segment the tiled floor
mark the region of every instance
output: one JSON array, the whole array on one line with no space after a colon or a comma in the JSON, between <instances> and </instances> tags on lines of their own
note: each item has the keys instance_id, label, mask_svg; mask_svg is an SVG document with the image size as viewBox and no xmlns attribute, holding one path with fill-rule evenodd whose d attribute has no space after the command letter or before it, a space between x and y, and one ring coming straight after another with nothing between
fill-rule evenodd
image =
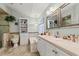
<instances>
[{"instance_id":1,"label":"tiled floor","mask_svg":"<svg viewBox=\"0 0 79 59\"><path fill-rule=\"evenodd\" d=\"M16 48L15 48L3 49L5 48L0 49L0 56L39 56L39 53L37 51L36 53L30 52L29 46L20 46Z\"/></svg>"}]
</instances>

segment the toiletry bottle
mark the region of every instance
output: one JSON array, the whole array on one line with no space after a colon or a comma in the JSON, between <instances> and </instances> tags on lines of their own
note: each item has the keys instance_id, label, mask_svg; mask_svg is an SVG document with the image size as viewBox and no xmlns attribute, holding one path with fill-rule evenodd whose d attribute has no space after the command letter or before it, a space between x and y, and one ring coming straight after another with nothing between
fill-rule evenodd
<instances>
[{"instance_id":1,"label":"toiletry bottle","mask_svg":"<svg viewBox=\"0 0 79 59\"><path fill-rule=\"evenodd\" d=\"M72 35L71 38L72 41L75 42L75 35Z\"/></svg>"},{"instance_id":2,"label":"toiletry bottle","mask_svg":"<svg viewBox=\"0 0 79 59\"><path fill-rule=\"evenodd\" d=\"M48 36L50 36L50 32L48 32Z\"/></svg>"},{"instance_id":3,"label":"toiletry bottle","mask_svg":"<svg viewBox=\"0 0 79 59\"><path fill-rule=\"evenodd\" d=\"M78 43L78 35L75 35L75 42Z\"/></svg>"}]
</instances>

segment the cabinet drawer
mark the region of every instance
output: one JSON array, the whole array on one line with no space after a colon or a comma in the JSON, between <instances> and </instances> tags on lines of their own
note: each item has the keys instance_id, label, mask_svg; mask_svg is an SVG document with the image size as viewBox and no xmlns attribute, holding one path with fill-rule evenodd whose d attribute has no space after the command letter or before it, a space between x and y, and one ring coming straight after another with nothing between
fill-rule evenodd
<instances>
[{"instance_id":1,"label":"cabinet drawer","mask_svg":"<svg viewBox=\"0 0 79 59\"><path fill-rule=\"evenodd\" d=\"M67 53L56 47L55 50L56 48L55 52L56 56L69 56Z\"/></svg>"},{"instance_id":2,"label":"cabinet drawer","mask_svg":"<svg viewBox=\"0 0 79 59\"><path fill-rule=\"evenodd\" d=\"M67 54L66 53L55 46L54 45L47 42L46 46L47 44L47 55L50 56L70 56Z\"/></svg>"}]
</instances>

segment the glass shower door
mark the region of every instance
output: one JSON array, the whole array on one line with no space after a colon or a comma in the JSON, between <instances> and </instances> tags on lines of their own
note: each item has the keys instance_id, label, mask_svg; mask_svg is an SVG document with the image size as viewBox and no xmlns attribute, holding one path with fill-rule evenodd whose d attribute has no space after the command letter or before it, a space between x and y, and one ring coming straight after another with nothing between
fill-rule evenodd
<instances>
[{"instance_id":1,"label":"glass shower door","mask_svg":"<svg viewBox=\"0 0 79 59\"><path fill-rule=\"evenodd\" d=\"M0 28L0 49L2 47L3 35L3 33L9 32L9 26L7 25L1 25Z\"/></svg>"},{"instance_id":2,"label":"glass shower door","mask_svg":"<svg viewBox=\"0 0 79 59\"><path fill-rule=\"evenodd\" d=\"M4 33L9 32L9 23L8 22L4 20L7 15L4 15L0 14L0 49L2 47L3 35Z\"/></svg>"}]
</instances>

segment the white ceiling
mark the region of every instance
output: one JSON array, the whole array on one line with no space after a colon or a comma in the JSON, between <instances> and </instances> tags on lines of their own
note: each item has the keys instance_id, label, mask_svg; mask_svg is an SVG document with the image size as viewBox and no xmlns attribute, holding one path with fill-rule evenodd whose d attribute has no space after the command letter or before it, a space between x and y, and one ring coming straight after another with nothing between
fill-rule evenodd
<instances>
[{"instance_id":1,"label":"white ceiling","mask_svg":"<svg viewBox=\"0 0 79 59\"><path fill-rule=\"evenodd\" d=\"M9 3L5 5L9 6L11 9L12 9L16 11L20 12L20 14L22 14L26 16L28 16L34 18L39 18L44 12L45 11L51 11L49 10L50 8L48 7L52 7L52 9L57 9L55 8L57 4L57 6L61 5L58 3L51 3L53 4L47 3Z\"/></svg>"},{"instance_id":2,"label":"white ceiling","mask_svg":"<svg viewBox=\"0 0 79 59\"><path fill-rule=\"evenodd\" d=\"M44 12L47 7L48 7L49 3L10 3L8 4L7 4L10 8L15 10L19 12L24 15L29 16L35 18L41 17L39 16Z\"/></svg>"},{"instance_id":3,"label":"white ceiling","mask_svg":"<svg viewBox=\"0 0 79 59\"><path fill-rule=\"evenodd\" d=\"M62 5L65 3L53 3L55 4L51 4L49 8L47 9L46 13L47 17L49 15Z\"/></svg>"}]
</instances>

